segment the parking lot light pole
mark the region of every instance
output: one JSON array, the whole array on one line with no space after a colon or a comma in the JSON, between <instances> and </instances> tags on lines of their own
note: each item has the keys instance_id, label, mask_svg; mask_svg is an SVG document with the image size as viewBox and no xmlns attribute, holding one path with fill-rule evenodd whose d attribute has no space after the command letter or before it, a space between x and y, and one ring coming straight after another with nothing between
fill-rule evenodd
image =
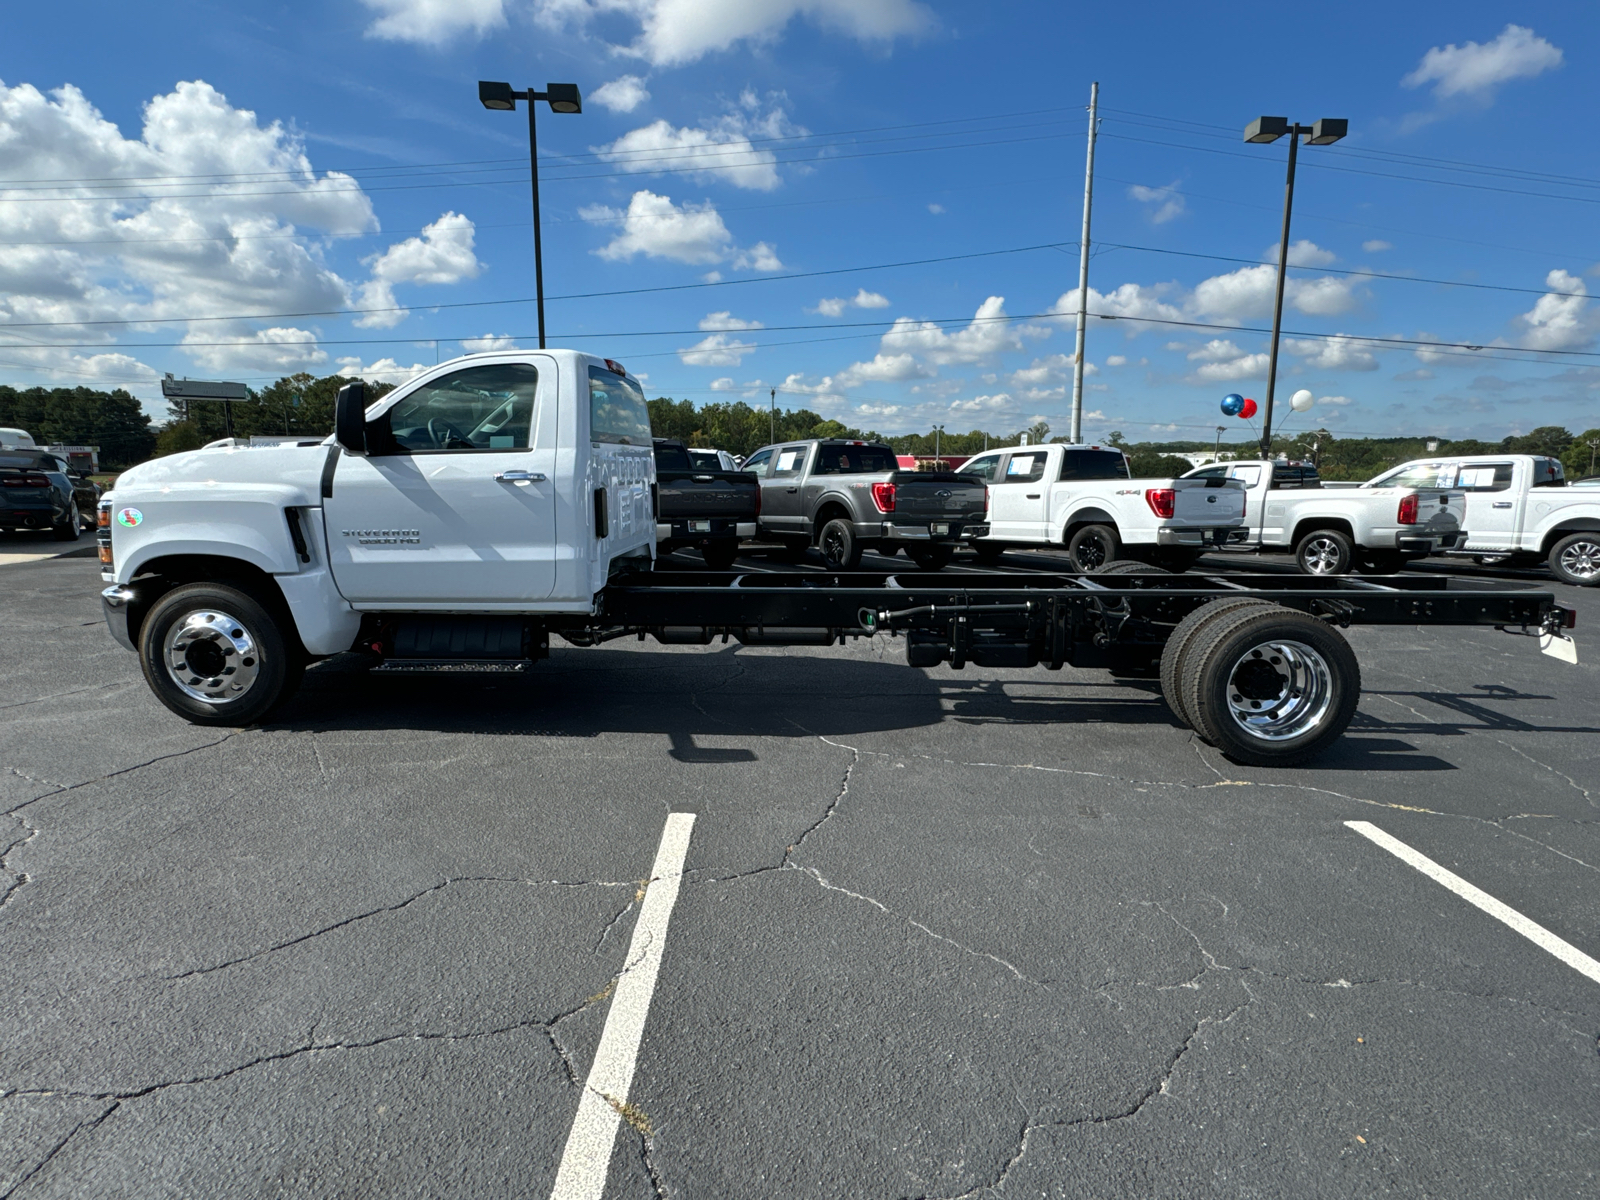
<instances>
[{"instance_id":1,"label":"parking lot light pole","mask_svg":"<svg viewBox=\"0 0 1600 1200\"><path fill-rule=\"evenodd\" d=\"M936 466L941 456L941 438L944 425L940 424L933 425L935 436L935 452Z\"/></svg>"},{"instance_id":2,"label":"parking lot light pole","mask_svg":"<svg viewBox=\"0 0 1600 1200\"><path fill-rule=\"evenodd\" d=\"M1244 140L1253 143L1270 143L1287 134L1291 138L1289 150L1269 360L1269 375L1263 411L1262 458L1271 462L1271 433L1283 303L1285 289L1292 206L1298 145L1303 136L1309 145L1329 145L1347 136L1348 121L1344 119L1320 119L1310 126L1287 122L1287 118L1263 116L1250 123L1244 131Z\"/></svg>"},{"instance_id":3,"label":"parking lot light pole","mask_svg":"<svg viewBox=\"0 0 1600 1200\"><path fill-rule=\"evenodd\" d=\"M514 91L508 83L479 81L479 98L484 107L493 111L514 111L518 100L524 100L527 104L530 153L537 310L539 346L542 350L546 347L539 189L536 136L536 101L545 100L556 114L581 114L581 94L576 84L547 84L546 91Z\"/></svg>"}]
</instances>

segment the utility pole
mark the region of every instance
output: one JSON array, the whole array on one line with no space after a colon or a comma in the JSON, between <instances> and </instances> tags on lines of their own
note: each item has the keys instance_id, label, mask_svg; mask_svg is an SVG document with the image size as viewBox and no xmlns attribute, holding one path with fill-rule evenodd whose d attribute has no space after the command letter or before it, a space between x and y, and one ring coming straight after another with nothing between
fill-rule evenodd
<instances>
[{"instance_id":1,"label":"utility pole","mask_svg":"<svg viewBox=\"0 0 1600 1200\"><path fill-rule=\"evenodd\" d=\"M1098 81L1091 84L1086 170L1079 269L1079 304L1077 317L1073 396L1071 415L1070 441L1074 444L1082 443L1082 400L1086 331L1089 257L1095 144L1097 132Z\"/></svg>"},{"instance_id":2,"label":"utility pole","mask_svg":"<svg viewBox=\"0 0 1600 1200\"><path fill-rule=\"evenodd\" d=\"M1595 474L1596 458L1597 451L1600 451L1600 439L1590 439L1585 442L1591 449L1591 463L1589 473L1591 475Z\"/></svg>"},{"instance_id":3,"label":"utility pole","mask_svg":"<svg viewBox=\"0 0 1600 1200\"><path fill-rule=\"evenodd\" d=\"M776 442L775 421L775 400L776 390L774 386L770 391L771 416L770 423L770 442Z\"/></svg>"},{"instance_id":4,"label":"utility pole","mask_svg":"<svg viewBox=\"0 0 1600 1200\"><path fill-rule=\"evenodd\" d=\"M1219 425L1215 427L1217 435L1213 461L1220 462L1220 439L1226 427Z\"/></svg>"},{"instance_id":5,"label":"utility pole","mask_svg":"<svg viewBox=\"0 0 1600 1200\"><path fill-rule=\"evenodd\" d=\"M944 426L942 424L934 425L935 439L935 450L936 468L941 457L941 437Z\"/></svg>"}]
</instances>

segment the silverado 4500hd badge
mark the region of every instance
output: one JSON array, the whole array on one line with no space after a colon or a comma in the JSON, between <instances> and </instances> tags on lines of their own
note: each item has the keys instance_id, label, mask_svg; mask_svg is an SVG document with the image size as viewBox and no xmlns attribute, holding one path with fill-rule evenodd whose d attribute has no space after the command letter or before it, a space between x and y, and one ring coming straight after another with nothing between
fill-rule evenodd
<instances>
[{"instance_id":1,"label":"silverado 4500hd badge","mask_svg":"<svg viewBox=\"0 0 1600 1200\"><path fill-rule=\"evenodd\" d=\"M412 529L388 530L370 529L368 530L342 530L344 538L354 538L359 545L420 545L420 530Z\"/></svg>"}]
</instances>

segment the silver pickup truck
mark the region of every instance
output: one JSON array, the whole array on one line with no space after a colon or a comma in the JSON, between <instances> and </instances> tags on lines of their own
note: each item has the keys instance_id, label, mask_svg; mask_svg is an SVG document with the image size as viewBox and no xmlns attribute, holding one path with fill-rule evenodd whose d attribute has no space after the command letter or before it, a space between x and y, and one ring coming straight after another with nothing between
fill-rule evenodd
<instances>
[{"instance_id":1,"label":"silver pickup truck","mask_svg":"<svg viewBox=\"0 0 1600 1200\"><path fill-rule=\"evenodd\" d=\"M756 474L762 483L759 536L780 542L796 558L815 546L829 566L839 570L854 570L866 548L892 554L902 547L919 568L942 570L965 537L986 535L987 488L982 480L955 473L902 470L892 448L862 441L818 439L761 447L746 460L742 470Z\"/></svg>"}]
</instances>

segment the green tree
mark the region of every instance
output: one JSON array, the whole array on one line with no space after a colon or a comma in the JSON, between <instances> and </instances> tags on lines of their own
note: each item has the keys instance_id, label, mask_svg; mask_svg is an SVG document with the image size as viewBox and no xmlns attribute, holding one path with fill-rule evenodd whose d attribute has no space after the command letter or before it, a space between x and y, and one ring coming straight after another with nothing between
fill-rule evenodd
<instances>
[{"instance_id":1,"label":"green tree","mask_svg":"<svg viewBox=\"0 0 1600 1200\"><path fill-rule=\"evenodd\" d=\"M1569 480L1583 478L1600 472L1600 428L1591 428L1578 435L1562 456L1565 472Z\"/></svg>"}]
</instances>

